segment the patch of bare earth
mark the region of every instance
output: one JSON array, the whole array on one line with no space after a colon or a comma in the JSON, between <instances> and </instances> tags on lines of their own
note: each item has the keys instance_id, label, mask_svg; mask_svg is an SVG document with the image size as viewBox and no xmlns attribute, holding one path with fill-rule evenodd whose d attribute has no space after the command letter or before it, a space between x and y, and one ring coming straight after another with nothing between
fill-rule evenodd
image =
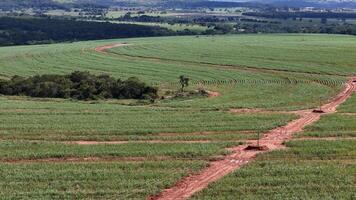
<instances>
[{"instance_id":1,"label":"patch of bare earth","mask_svg":"<svg viewBox=\"0 0 356 200\"><path fill-rule=\"evenodd\" d=\"M345 140L356 140L356 137L301 137L299 138L294 138L291 140L296 141L312 140L329 141Z\"/></svg>"},{"instance_id":2,"label":"patch of bare earth","mask_svg":"<svg viewBox=\"0 0 356 200\"><path fill-rule=\"evenodd\" d=\"M218 92L210 91L206 91L208 95L208 97L217 97L222 95Z\"/></svg>"},{"instance_id":3,"label":"patch of bare earth","mask_svg":"<svg viewBox=\"0 0 356 200\"><path fill-rule=\"evenodd\" d=\"M207 140L193 140L189 141L183 140L143 140L141 141L73 141L63 142L66 144L88 145L99 145L103 144L112 145L118 144L141 143L158 144L169 143L167 144L174 143L190 144L199 143L210 143L215 141Z\"/></svg>"},{"instance_id":4,"label":"patch of bare earth","mask_svg":"<svg viewBox=\"0 0 356 200\"><path fill-rule=\"evenodd\" d=\"M210 131L197 132L187 133L160 133L156 136L165 136L169 137L184 136L192 136L207 135L211 135L228 134L253 134L256 132L251 130L246 130L244 131Z\"/></svg>"},{"instance_id":5,"label":"patch of bare earth","mask_svg":"<svg viewBox=\"0 0 356 200\"><path fill-rule=\"evenodd\" d=\"M249 113L256 114L254 113L269 114L296 114L301 116L306 113L310 112L312 110L307 110L289 111L274 111L262 109L230 109L229 112L234 113Z\"/></svg>"},{"instance_id":6,"label":"patch of bare earth","mask_svg":"<svg viewBox=\"0 0 356 200\"><path fill-rule=\"evenodd\" d=\"M130 44L124 43L115 43L117 44L113 44L101 46L95 48L94 50L101 53L108 53L107 50L113 48L126 46L130 46Z\"/></svg>"},{"instance_id":7,"label":"patch of bare earth","mask_svg":"<svg viewBox=\"0 0 356 200\"><path fill-rule=\"evenodd\" d=\"M336 107L348 99L356 89L356 83L354 82L356 78L352 78L347 84L345 89L341 92L331 101L323 106L322 107L323 113L317 113L310 111L306 111L300 112L300 118L291 122L284 126L270 131L261 138L258 145L265 147L265 151L253 150L247 150L247 147L252 146L257 146L256 141L250 141L250 144L235 147L230 149L233 153L220 160L211 162L209 166L199 173L184 178L171 188L166 189L161 193L155 196L151 196L146 199L155 200L178 200L187 199L197 192L207 187L211 183L216 181L246 164L250 162L255 158L257 154L285 148L284 142L292 139L292 134L303 131L303 128L319 120L321 115L332 113L336 112Z\"/></svg>"}]
</instances>

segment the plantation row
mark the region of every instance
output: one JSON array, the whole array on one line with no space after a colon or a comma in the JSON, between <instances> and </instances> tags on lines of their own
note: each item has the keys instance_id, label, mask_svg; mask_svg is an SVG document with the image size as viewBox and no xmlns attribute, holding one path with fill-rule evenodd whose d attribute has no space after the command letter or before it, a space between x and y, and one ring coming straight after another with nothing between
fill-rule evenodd
<instances>
[{"instance_id":1,"label":"plantation row","mask_svg":"<svg viewBox=\"0 0 356 200\"><path fill-rule=\"evenodd\" d=\"M322 80L318 79L312 80L307 80L291 78L282 78L284 79L266 80L254 80L240 79L220 80L193 80L192 79L191 84L196 85L234 85L238 84L257 85L276 84L280 85L301 84L307 84L316 83L327 86L333 87L343 85L346 81L331 79ZM179 84L176 82L170 82L170 85L174 86Z\"/></svg>"},{"instance_id":2,"label":"plantation row","mask_svg":"<svg viewBox=\"0 0 356 200\"><path fill-rule=\"evenodd\" d=\"M177 62L191 62L197 65L205 63L235 67L241 66L252 67L257 70L260 69L275 69L285 71L300 72L333 75L331 74L346 75L355 73L355 51L356 41L354 37L350 36L328 35L301 35L250 35L228 36L206 37L195 38L191 37L183 37L176 39L163 38L159 40L143 40L139 41L127 40L132 45L121 48L110 49L110 52L120 55L120 54L132 56L139 58L155 58L162 61L167 60L173 60Z\"/></svg>"}]
</instances>

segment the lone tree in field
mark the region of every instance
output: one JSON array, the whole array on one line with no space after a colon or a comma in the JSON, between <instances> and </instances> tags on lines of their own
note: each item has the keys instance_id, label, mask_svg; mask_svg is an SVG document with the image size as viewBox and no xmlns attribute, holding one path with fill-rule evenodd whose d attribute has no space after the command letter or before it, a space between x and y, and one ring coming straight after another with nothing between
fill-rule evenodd
<instances>
[{"instance_id":1,"label":"lone tree in field","mask_svg":"<svg viewBox=\"0 0 356 200\"><path fill-rule=\"evenodd\" d=\"M184 88L189 86L189 78L183 75L182 74L179 78L179 82L181 86L181 90L183 93L184 89Z\"/></svg>"}]
</instances>

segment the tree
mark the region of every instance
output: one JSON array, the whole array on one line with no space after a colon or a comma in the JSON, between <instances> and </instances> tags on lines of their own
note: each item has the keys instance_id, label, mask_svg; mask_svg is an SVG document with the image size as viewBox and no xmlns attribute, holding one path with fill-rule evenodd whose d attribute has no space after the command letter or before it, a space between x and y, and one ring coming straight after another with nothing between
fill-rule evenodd
<instances>
[{"instance_id":1,"label":"tree","mask_svg":"<svg viewBox=\"0 0 356 200\"><path fill-rule=\"evenodd\" d=\"M181 86L181 90L183 93L184 89L184 88L189 86L189 78L183 75L182 74L179 78L179 82Z\"/></svg>"}]
</instances>

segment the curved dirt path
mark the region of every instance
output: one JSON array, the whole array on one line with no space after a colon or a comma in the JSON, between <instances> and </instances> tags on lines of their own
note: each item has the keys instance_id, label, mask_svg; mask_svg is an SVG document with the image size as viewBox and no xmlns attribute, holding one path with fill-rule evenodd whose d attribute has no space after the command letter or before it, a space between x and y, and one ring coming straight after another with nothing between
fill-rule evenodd
<instances>
[{"instance_id":1,"label":"curved dirt path","mask_svg":"<svg viewBox=\"0 0 356 200\"><path fill-rule=\"evenodd\" d=\"M115 43L117 44L112 44L101 46L95 48L94 50L101 53L110 53L108 52L107 51L107 50L113 48L126 46L130 46L130 44L124 43Z\"/></svg>"},{"instance_id":2,"label":"curved dirt path","mask_svg":"<svg viewBox=\"0 0 356 200\"><path fill-rule=\"evenodd\" d=\"M154 161L163 161L177 159L167 156L158 156L154 157L72 157L50 158L35 158L31 159L27 158L23 159L0 159L0 163L75 163L96 162L133 162Z\"/></svg>"},{"instance_id":3,"label":"curved dirt path","mask_svg":"<svg viewBox=\"0 0 356 200\"><path fill-rule=\"evenodd\" d=\"M215 141L209 140L147 140L127 141L86 141L82 140L84 141L67 141L62 143L66 144L70 144L85 145L100 145L105 144L109 145L124 144L146 144L144 143L153 144L173 144L177 143L184 144L197 144L212 143ZM241 141L237 141L235 142L239 142Z\"/></svg>"},{"instance_id":4,"label":"curved dirt path","mask_svg":"<svg viewBox=\"0 0 356 200\"><path fill-rule=\"evenodd\" d=\"M206 91L208 95L208 97L217 97L222 95L218 92L212 91Z\"/></svg>"},{"instance_id":5,"label":"curved dirt path","mask_svg":"<svg viewBox=\"0 0 356 200\"><path fill-rule=\"evenodd\" d=\"M253 160L261 151L247 150L245 149L249 144L239 146L229 149L234 152L220 160L211 162L209 167L208 167L199 173L184 178L174 186L165 190L156 196L152 196L147 198L153 200L178 200L187 199L197 192L207 187L209 184L218 180ZM260 145L267 146L268 150L262 152L266 152L286 148L283 144L284 142L292 139L292 135L303 130L303 128L319 120L321 115L336 112L336 108L356 91L356 77L353 77L347 84L345 89L341 92L330 102L322 106L322 110L326 113L315 113L312 111L304 111L300 112L300 118L291 122L284 126L270 131L263 136L260 140ZM250 141L250 144L256 145L257 141Z\"/></svg>"}]
</instances>

